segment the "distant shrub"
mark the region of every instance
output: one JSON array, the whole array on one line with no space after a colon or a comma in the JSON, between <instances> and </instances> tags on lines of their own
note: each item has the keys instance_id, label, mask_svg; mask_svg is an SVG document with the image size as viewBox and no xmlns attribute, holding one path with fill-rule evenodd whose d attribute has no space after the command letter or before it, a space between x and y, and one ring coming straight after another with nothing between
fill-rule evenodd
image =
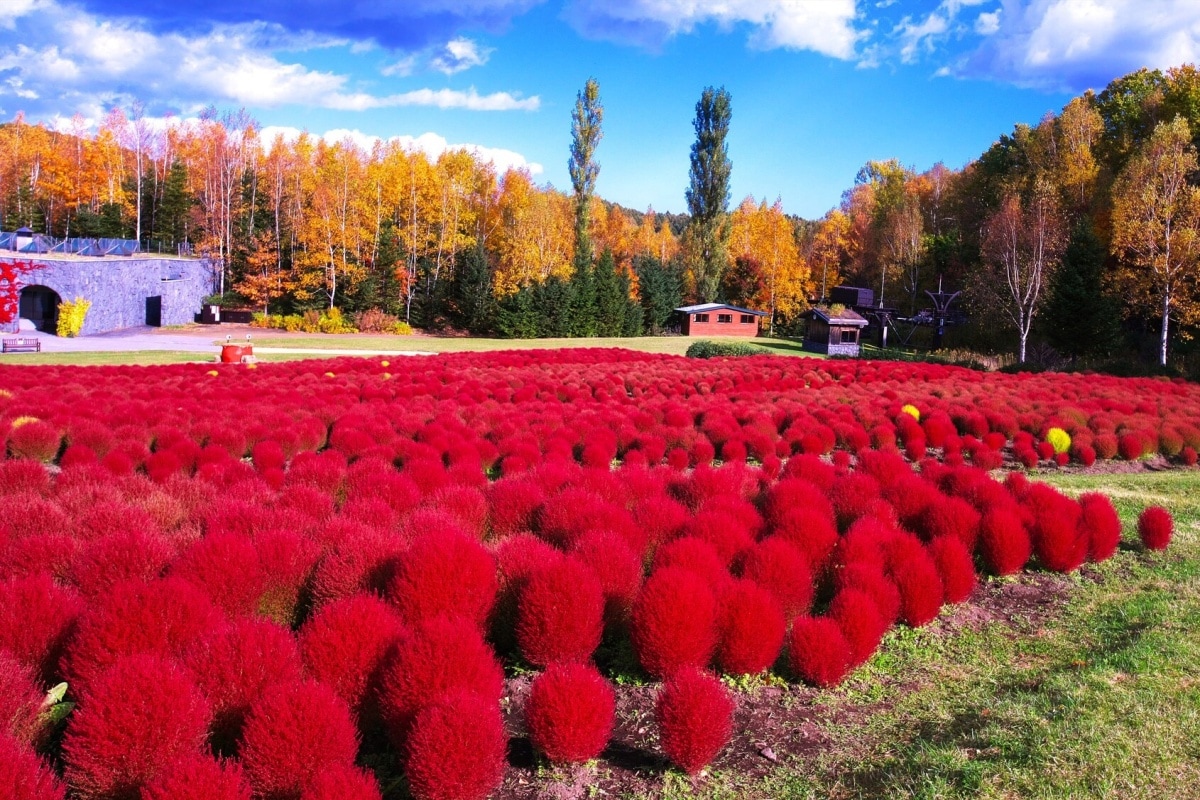
<instances>
[{"instance_id":1,"label":"distant shrub","mask_svg":"<svg viewBox=\"0 0 1200 800\"><path fill-rule=\"evenodd\" d=\"M735 703L729 692L720 681L708 673L696 668L687 668L679 671L667 679L659 693L656 705L656 716L659 726L661 747L670 760L689 774L697 773L712 761L728 743L732 734L732 725Z\"/></svg>"},{"instance_id":2,"label":"distant shrub","mask_svg":"<svg viewBox=\"0 0 1200 800\"><path fill-rule=\"evenodd\" d=\"M533 680L525 710L526 721L534 747L555 763L585 762L599 755L608 743L614 725L615 697L613 689L591 664L573 664L557 663L550 666Z\"/></svg>"},{"instance_id":3,"label":"distant shrub","mask_svg":"<svg viewBox=\"0 0 1200 800\"><path fill-rule=\"evenodd\" d=\"M1158 551L1166 549L1170 542L1173 534L1173 520L1169 511L1161 506L1152 506L1146 508L1140 515L1138 521L1138 530L1141 540L1146 548Z\"/></svg>"},{"instance_id":4,"label":"distant shrub","mask_svg":"<svg viewBox=\"0 0 1200 800\"><path fill-rule=\"evenodd\" d=\"M767 352L765 349L748 343L738 342L715 342L707 340L699 340L690 345L684 354L688 357L704 359L722 357L739 357L761 355Z\"/></svg>"},{"instance_id":5,"label":"distant shrub","mask_svg":"<svg viewBox=\"0 0 1200 800\"><path fill-rule=\"evenodd\" d=\"M60 337L71 338L78 336L82 329L87 313L92 305L91 301L85 299L80 296L71 301L62 301L59 305L58 315L56 325L56 335Z\"/></svg>"},{"instance_id":6,"label":"distant shrub","mask_svg":"<svg viewBox=\"0 0 1200 800\"><path fill-rule=\"evenodd\" d=\"M374 334L411 335L413 330L409 324L400 320L395 316L378 309L369 309L358 313L354 317L354 324L360 332Z\"/></svg>"},{"instance_id":7,"label":"distant shrub","mask_svg":"<svg viewBox=\"0 0 1200 800\"><path fill-rule=\"evenodd\" d=\"M95 680L85 700L71 716L62 744L66 777L75 797L87 800L134 796L142 786L159 778L179 758L200 753L206 739L210 717L209 707L190 677L167 659L149 655L136 655L121 659Z\"/></svg>"},{"instance_id":8,"label":"distant shrub","mask_svg":"<svg viewBox=\"0 0 1200 800\"><path fill-rule=\"evenodd\" d=\"M497 700L458 688L439 697L416 715L404 747L404 762L410 790L415 800L483 800L501 784L506 764L507 739Z\"/></svg>"},{"instance_id":9,"label":"distant shrub","mask_svg":"<svg viewBox=\"0 0 1200 800\"><path fill-rule=\"evenodd\" d=\"M329 687L314 682L291 682L274 684L255 702L247 716L238 752L247 777L257 795L269 797L294 796L304 791L325 768L336 765L353 766L358 750L358 735L350 709Z\"/></svg>"},{"instance_id":10,"label":"distant shrub","mask_svg":"<svg viewBox=\"0 0 1200 800\"><path fill-rule=\"evenodd\" d=\"M710 659L717 644L717 607L711 586L698 574L679 567L666 567L655 571L646 581L634 604L631 635L640 663L653 676L664 677L683 667L704 667Z\"/></svg>"}]
</instances>

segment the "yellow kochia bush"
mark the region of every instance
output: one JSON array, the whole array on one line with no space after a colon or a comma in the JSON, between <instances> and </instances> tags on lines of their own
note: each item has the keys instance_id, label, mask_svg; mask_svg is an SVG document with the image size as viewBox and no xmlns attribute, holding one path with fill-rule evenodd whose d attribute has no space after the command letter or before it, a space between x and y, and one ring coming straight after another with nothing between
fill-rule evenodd
<instances>
[{"instance_id":1,"label":"yellow kochia bush","mask_svg":"<svg viewBox=\"0 0 1200 800\"><path fill-rule=\"evenodd\" d=\"M91 302L81 297L77 297L72 301L65 301L60 304L56 328L57 335L61 337L77 337L82 329L86 315L92 304Z\"/></svg>"},{"instance_id":2,"label":"yellow kochia bush","mask_svg":"<svg viewBox=\"0 0 1200 800\"><path fill-rule=\"evenodd\" d=\"M1053 447L1056 454L1066 453L1070 450L1071 444L1071 437L1066 431L1058 427L1051 427L1046 435L1046 441Z\"/></svg>"}]
</instances>

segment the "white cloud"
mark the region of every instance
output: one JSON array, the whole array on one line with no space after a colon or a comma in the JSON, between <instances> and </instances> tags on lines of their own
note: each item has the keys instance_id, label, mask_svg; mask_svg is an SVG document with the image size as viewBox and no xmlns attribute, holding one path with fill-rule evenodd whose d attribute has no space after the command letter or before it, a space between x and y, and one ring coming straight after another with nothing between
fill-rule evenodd
<instances>
[{"instance_id":1,"label":"white cloud","mask_svg":"<svg viewBox=\"0 0 1200 800\"><path fill-rule=\"evenodd\" d=\"M894 31L901 44L900 51L901 62L912 63L917 59L919 49L933 53L936 38L946 33L948 26L948 19L935 12L929 15L923 22L916 23L909 17L905 17Z\"/></svg>"},{"instance_id":2,"label":"white cloud","mask_svg":"<svg viewBox=\"0 0 1200 800\"><path fill-rule=\"evenodd\" d=\"M356 129L334 129L321 134L320 138L331 144L349 141L364 152L370 152L377 143L392 142L411 152L419 151L424 153L432 160L436 160L443 152L465 150L473 154L481 161L493 164L499 174L509 169L526 169L533 175L541 174L544 170L541 164L528 161L524 155L510 150L474 144L451 144L443 137L435 133L428 132L415 137L407 135L391 137L387 139L362 132ZM287 142L295 141L302 133L298 128L269 126L260 131L260 139L268 149L275 139L280 136Z\"/></svg>"},{"instance_id":3,"label":"white cloud","mask_svg":"<svg viewBox=\"0 0 1200 800\"><path fill-rule=\"evenodd\" d=\"M1200 13L1194 0L1032 0L1028 2L1006 1L996 29L980 49L968 58L959 74L991 77L1018 83L1072 91L1102 87L1114 78L1142 67L1163 68L1200 60Z\"/></svg>"},{"instance_id":4,"label":"white cloud","mask_svg":"<svg viewBox=\"0 0 1200 800\"><path fill-rule=\"evenodd\" d=\"M764 49L783 48L814 51L840 59L853 58L856 44L864 35L854 26L858 16L855 0L575 0L567 10L567 17L586 34L623 41L632 41L653 46L676 35L690 33L696 26L707 23L729 26L746 23L753 28L749 43Z\"/></svg>"},{"instance_id":5,"label":"white cloud","mask_svg":"<svg viewBox=\"0 0 1200 800\"><path fill-rule=\"evenodd\" d=\"M19 18L18 36L0 44L0 103L6 96L19 98L28 112L44 117L80 111L93 116L97 109L139 98L151 106L177 107L189 113L212 103L264 107L292 104L341 110L410 106L493 111L538 109L539 99L503 91L480 95L476 90L422 89L384 95L370 93L353 85L348 75L315 69L277 56L272 48L302 51L346 43L312 34L293 34L263 23L217 26L202 34L154 33L135 20L105 19L46 0L33 0L38 15ZM485 61L488 51L467 40L456 40L446 47L447 58L457 58L461 68Z\"/></svg>"},{"instance_id":6,"label":"white cloud","mask_svg":"<svg viewBox=\"0 0 1200 800\"><path fill-rule=\"evenodd\" d=\"M978 16L974 25L975 32L982 36L989 36L996 33L1000 28L1000 21L1001 11L999 10L989 13L982 13Z\"/></svg>"},{"instance_id":7,"label":"white cloud","mask_svg":"<svg viewBox=\"0 0 1200 800\"><path fill-rule=\"evenodd\" d=\"M442 50L430 63L433 68L448 75L452 75L470 68L485 65L494 49L483 47L473 40L463 37L459 37L448 42Z\"/></svg>"}]
</instances>

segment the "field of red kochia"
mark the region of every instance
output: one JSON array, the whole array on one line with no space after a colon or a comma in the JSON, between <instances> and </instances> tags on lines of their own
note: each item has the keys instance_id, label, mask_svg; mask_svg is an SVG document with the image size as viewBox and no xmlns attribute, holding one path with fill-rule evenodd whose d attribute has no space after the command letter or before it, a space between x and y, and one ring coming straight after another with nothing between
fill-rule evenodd
<instances>
[{"instance_id":1,"label":"field of red kochia","mask_svg":"<svg viewBox=\"0 0 1200 800\"><path fill-rule=\"evenodd\" d=\"M729 741L736 698L716 676L775 672L791 680L832 687L871 656L893 624L920 626L971 594L980 576L1038 568L1066 572L1113 555L1121 541L1121 524L1109 498L1092 493L1073 500L1017 471L998 482L986 470L1016 464L1049 466L1160 455L1190 466L1200 445L1200 391L1189 383L1076 375L1003 376L941 366L762 358L700 361L603 349L397 359L351 359L242 367L0 367L0 660L0 784L16 798L378 798L385 788L364 764L388 763L416 799L482 799L502 783L513 726L551 763L585 762L604 753L614 727L614 674L635 669L662 683L656 709L659 750L687 773L705 768ZM516 723L502 717L506 666L538 671ZM63 680L74 707L61 731L47 725L42 696ZM1146 547L1159 550L1171 540L1171 515L1151 508L1138 530Z\"/></svg>"}]
</instances>

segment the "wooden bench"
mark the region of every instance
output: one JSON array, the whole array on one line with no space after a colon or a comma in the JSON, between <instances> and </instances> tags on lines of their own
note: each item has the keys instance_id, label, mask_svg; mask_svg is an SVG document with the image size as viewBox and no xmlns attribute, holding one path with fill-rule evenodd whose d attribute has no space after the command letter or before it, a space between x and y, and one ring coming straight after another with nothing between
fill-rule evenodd
<instances>
[{"instance_id":1,"label":"wooden bench","mask_svg":"<svg viewBox=\"0 0 1200 800\"><path fill-rule=\"evenodd\" d=\"M7 338L3 339L2 348L2 352L7 353L32 352L41 352L41 346L40 340L36 338L18 337L16 338Z\"/></svg>"}]
</instances>

